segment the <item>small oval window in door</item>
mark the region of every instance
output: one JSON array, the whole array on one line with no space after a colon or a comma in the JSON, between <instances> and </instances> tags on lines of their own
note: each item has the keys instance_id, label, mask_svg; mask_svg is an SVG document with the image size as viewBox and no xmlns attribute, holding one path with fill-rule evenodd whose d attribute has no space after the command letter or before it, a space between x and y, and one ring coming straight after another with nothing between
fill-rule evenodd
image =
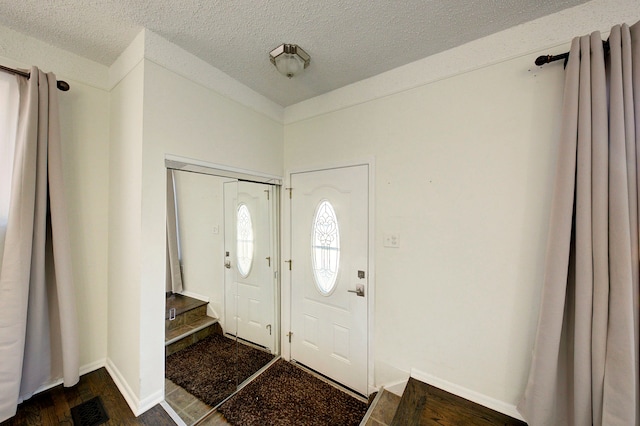
<instances>
[{"instance_id":1,"label":"small oval window in door","mask_svg":"<svg viewBox=\"0 0 640 426\"><path fill-rule=\"evenodd\" d=\"M326 295L330 294L335 287L337 278L340 258L340 240L338 223L334 208L328 200L322 200L317 207L313 220L312 231L312 245L311 249L313 273L316 285L321 294Z\"/></svg>"},{"instance_id":2,"label":"small oval window in door","mask_svg":"<svg viewBox=\"0 0 640 426\"><path fill-rule=\"evenodd\" d=\"M249 274L251 270L254 253L254 233L251 215L248 207L244 204L240 204L238 207L237 218L237 265L238 271L243 278L246 278Z\"/></svg>"}]
</instances>

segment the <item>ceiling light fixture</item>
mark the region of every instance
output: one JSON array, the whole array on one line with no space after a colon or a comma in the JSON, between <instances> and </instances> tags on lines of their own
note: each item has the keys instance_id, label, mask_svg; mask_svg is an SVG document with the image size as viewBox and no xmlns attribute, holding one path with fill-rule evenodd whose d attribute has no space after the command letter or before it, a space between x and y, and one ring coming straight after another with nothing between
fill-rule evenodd
<instances>
[{"instance_id":1,"label":"ceiling light fixture","mask_svg":"<svg viewBox=\"0 0 640 426\"><path fill-rule=\"evenodd\" d=\"M271 61L280 73L290 78L296 75L309 66L310 62L310 57L302 48L295 44L282 44L274 49L269 53Z\"/></svg>"}]
</instances>

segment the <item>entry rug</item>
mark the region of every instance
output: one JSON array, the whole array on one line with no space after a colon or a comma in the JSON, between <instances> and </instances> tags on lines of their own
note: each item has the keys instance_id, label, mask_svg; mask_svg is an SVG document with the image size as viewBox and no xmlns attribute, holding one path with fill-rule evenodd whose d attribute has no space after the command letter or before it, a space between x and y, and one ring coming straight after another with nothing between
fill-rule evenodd
<instances>
[{"instance_id":1,"label":"entry rug","mask_svg":"<svg viewBox=\"0 0 640 426\"><path fill-rule=\"evenodd\" d=\"M240 343L236 344L235 340L216 334L212 334L204 339L184 349L169 355L166 360L165 373L167 378L210 406L214 406L236 391L236 385L245 380L273 359L273 355Z\"/></svg>"},{"instance_id":2,"label":"entry rug","mask_svg":"<svg viewBox=\"0 0 640 426\"><path fill-rule=\"evenodd\" d=\"M97 426L108 421L109 419L103 406L100 397L97 396L70 409L74 426Z\"/></svg>"},{"instance_id":3,"label":"entry rug","mask_svg":"<svg viewBox=\"0 0 640 426\"><path fill-rule=\"evenodd\" d=\"M266 425L283 426L319 426L338 425L342 426L359 425L367 410L367 404L358 400L290 363L283 360L279 360L225 403L217 409L231 425L238 426L262 426Z\"/></svg>"}]
</instances>

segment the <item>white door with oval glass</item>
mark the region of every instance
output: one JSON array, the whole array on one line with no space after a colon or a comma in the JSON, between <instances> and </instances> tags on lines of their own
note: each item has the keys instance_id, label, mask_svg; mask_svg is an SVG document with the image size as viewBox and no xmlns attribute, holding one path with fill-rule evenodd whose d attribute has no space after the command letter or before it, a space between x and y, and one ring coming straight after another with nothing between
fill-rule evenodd
<instances>
[{"instance_id":1,"label":"white door with oval glass","mask_svg":"<svg viewBox=\"0 0 640 426\"><path fill-rule=\"evenodd\" d=\"M369 224L368 201L368 165L355 166L291 174L292 197L291 202L291 245L292 261L291 284L291 358L300 363L362 394L367 394L368 313L368 240Z\"/></svg>"},{"instance_id":2,"label":"white door with oval glass","mask_svg":"<svg viewBox=\"0 0 640 426\"><path fill-rule=\"evenodd\" d=\"M273 353L275 346L276 331L273 327L275 322L274 299L273 249L274 245L273 223L273 186L254 182L235 181L224 183L225 211L225 305L225 332L244 340L263 347Z\"/></svg>"}]
</instances>

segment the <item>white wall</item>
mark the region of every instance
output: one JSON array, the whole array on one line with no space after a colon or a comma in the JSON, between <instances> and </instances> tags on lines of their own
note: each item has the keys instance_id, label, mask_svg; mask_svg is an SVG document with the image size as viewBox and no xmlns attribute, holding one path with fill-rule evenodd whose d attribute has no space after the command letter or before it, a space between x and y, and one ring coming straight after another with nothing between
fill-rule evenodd
<instances>
[{"instance_id":1,"label":"white wall","mask_svg":"<svg viewBox=\"0 0 640 426\"><path fill-rule=\"evenodd\" d=\"M362 104L285 126L285 165L287 169L375 157L375 232L376 292L374 349L376 385L406 377L411 367L500 401L515 404L523 388L528 369L536 322L555 158L554 141L558 132L562 87L562 71L558 67L529 71L534 56L526 56ZM383 233L398 233L401 248L383 248Z\"/></svg>"},{"instance_id":2,"label":"white wall","mask_svg":"<svg viewBox=\"0 0 640 426\"><path fill-rule=\"evenodd\" d=\"M143 115L144 63L140 62L111 90L110 105L110 122L111 136L109 153L110 159L109 221L108 348L108 367L118 384L125 387L123 391L130 405L138 405L140 367L141 307L141 240L141 182Z\"/></svg>"},{"instance_id":3,"label":"white wall","mask_svg":"<svg viewBox=\"0 0 640 426\"><path fill-rule=\"evenodd\" d=\"M0 36L2 40L0 63L6 66L24 68L35 65L45 71L52 71L71 85L71 91L59 93L61 134L63 155L63 175L67 200L67 210L69 217L73 275L79 325L80 359L81 373L87 372L104 365L107 354L107 267L108 223L107 202L108 198L109 94L106 88L107 67L0 26Z\"/></svg>"}]
</instances>

